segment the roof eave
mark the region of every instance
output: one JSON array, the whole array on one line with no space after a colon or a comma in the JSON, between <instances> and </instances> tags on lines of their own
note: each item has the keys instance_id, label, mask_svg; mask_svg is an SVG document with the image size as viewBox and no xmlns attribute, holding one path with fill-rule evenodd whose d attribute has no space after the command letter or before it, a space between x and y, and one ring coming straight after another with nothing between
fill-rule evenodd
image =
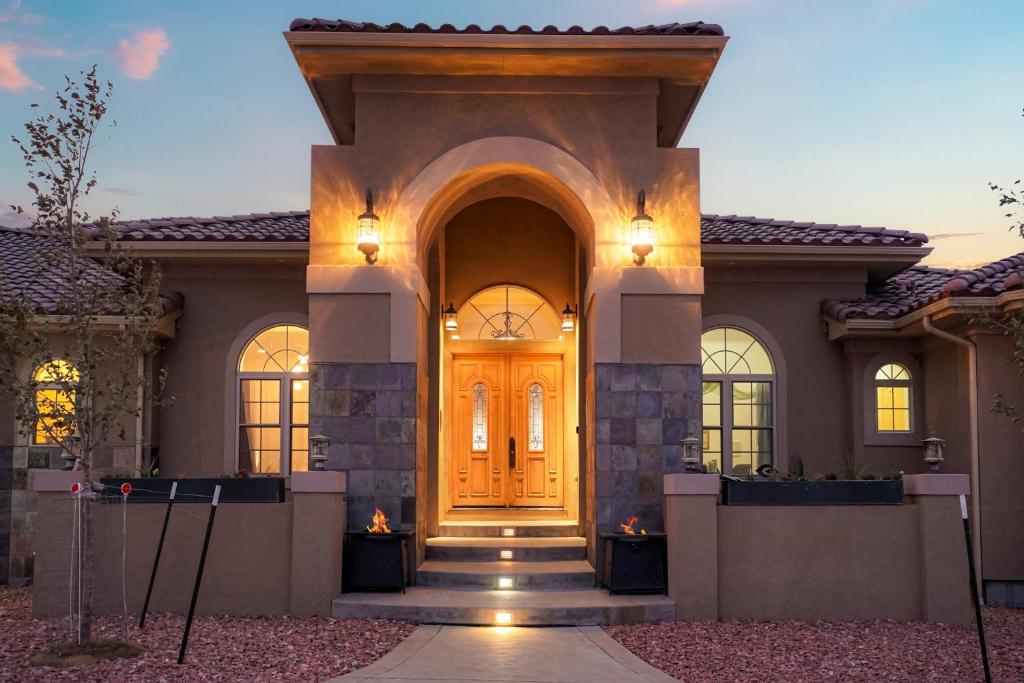
<instances>
[{"instance_id":1,"label":"roof eave","mask_svg":"<svg viewBox=\"0 0 1024 683\"><path fill-rule=\"evenodd\" d=\"M706 266L780 266L803 267L838 265L856 265L866 268L872 281L881 280L916 264L931 252L932 248L923 246L821 245L733 244L712 244L702 244L701 251L702 264Z\"/></svg>"}]
</instances>

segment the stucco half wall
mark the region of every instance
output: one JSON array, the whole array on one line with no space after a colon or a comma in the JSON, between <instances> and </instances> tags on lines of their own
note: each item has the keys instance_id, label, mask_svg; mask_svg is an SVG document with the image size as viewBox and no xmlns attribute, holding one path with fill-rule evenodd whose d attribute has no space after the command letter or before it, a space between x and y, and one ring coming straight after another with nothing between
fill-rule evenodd
<instances>
[{"instance_id":1,"label":"stucco half wall","mask_svg":"<svg viewBox=\"0 0 1024 683\"><path fill-rule=\"evenodd\" d=\"M345 515L345 474L340 472L314 472L293 474L291 500L283 503L222 503L216 515L196 613L247 616L292 614L298 616L329 615L331 601L340 592L342 543ZM138 615L141 611L166 509L164 504L142 503L126 505L106 504L96 506L95 612L102 615L122 613L122 509L127 532L124 557L127 579L123 588L129 614ZM54 618L67 617L70 573L70 543L74 501L67 492L79 473L53 472L37 479L35 487L39 499L33 617ZM186 613L189 605L210 508L208 504L180 502L173 508L149 609L153 613Z\"/></svg>"},{"instance_id":2,"label":"stucco half wall","mask_svg":"<svg viewBox=\"0 0 1024 683\"><path fill-rule=\"evenodd\" d=\"M906 478L907 504L884 506L725 506L718 504L718 475L666 475L666 529L669 539L669 594L676 602L678 619L920 620L961 624L972 623L968 567L958 494L967 490L967 478L961 475L914 475Z\"/></svg>"}]
</instances>

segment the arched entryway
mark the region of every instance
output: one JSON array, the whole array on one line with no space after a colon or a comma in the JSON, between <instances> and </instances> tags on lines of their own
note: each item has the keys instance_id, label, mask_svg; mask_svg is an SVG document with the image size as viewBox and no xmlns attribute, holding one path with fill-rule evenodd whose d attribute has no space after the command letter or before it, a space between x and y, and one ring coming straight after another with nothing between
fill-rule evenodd
<instances>
[{"instance_id":1,"label":"arched entryway","mask_svg":"<svg viewBox=\"0 0 1024 683\"><path fill-rule=\"evenodd\" d=\"M435 434L431 434L430 458L436 489L431 502L439 525L449 521L516 522L527 520L579 521L580 515L580 347L582 337L576 316L587 252L574 231L556 210L520 195L529 194L529 186L510 176L482 185L472 194L479 199L450 214L428 246L428 286L438 296L435 310L451 312L428 322L428 338L433 339L428 386L439 407ZM573 313L562 319L567 306Z\"/></svg>"}]
</instances>

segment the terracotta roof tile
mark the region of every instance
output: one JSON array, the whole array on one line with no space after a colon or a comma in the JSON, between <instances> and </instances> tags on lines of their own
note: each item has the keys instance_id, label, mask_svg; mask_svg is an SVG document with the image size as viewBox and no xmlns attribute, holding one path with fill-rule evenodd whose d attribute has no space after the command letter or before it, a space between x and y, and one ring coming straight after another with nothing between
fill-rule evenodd
<instances>
[{"instance_id":1,"label":"terracotta roof tile","mask_svg":"<svg viewBox=\"0 0 1024 683\"><path fill-rule=\"evenodd\" d=\"M851 245L874 246L883 245L917 247L926 244L929 238L923 234L878 227L848 226L768 219L745 216L704 214L702 218L702 244L768 244L791 245L795 244L812 245Z\"/></svg>"},{"instance_id":2,"label":"terracotta roof tile","mask_svg":"<svg viewBox=\"0 0 1024 683\"><path fill-rule=\"evenodd\" d=\"M838 321L853 319L896 319L943 298L962 296L990 297L1006 291L1020 288L1024 282L1024 252L969 271L962 271L922 266L915 266L869 288L867 297L853 299L829 299L822 302L822 313Z\"/></svg>"},{"instance_id":3,"label":"terracotta roof tile","mask_svg":"<svg viewBox=\"0 0 1024 683\"><path fill-rule=\"evenodd\" d=\"M476 24L470 24L461 29L449 23L436 27L421 23L409 26L400 23L380 24L339 19L335 20L295 18L291 23L288 30L300 32L386 33L480 34L557 35L621 35L724 36L724 31L719 24L708 24L701 21L685 23L676 22L658 25L628 26L612 29L604 25L588 30L576 25L564 30L552 25L537 29L524 24L512 30L501 24L485 29Z\"/></svg>"}]
</instances>

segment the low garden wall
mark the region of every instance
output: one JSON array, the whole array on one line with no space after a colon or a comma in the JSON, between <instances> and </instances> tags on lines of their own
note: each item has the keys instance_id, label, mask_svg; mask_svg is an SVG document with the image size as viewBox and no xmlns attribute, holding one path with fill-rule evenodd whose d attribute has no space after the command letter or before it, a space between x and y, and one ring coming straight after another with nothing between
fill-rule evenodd
<instances>
[{"instance_id":1,"label":"low garden wall","mask_svg":"<svg viewBox=\"0 0 1024 683\"><path fill-rule=\"evenodd\" d=\"M728 506L719 504L719 476L682 473L665 477L666 526L669 542L669 594L676 602L678 619L821 619L830 620L875 619L920 620L964 624L972 622L968 565L958 494L968 492L966 475L916 475L905 477L906 502L901 505L804 506Z\"/></svg>"},{"instance_id":2,"label":"low garden wall","mask_svg":"<svg viewBox=\"0 0 1024 683\"><path fill-rule=\"evenodd\" d=\"M291 500L280 503L220 503L216 515L197 608L198 614L263 615L329 615L331 601L340 592L342 539L346 520L345 473L335 472L294 473ZM98 614L121 614L125 600L129 614L140 614L167 505L155 503L97 504L96 508L95 609ZM68 491L77 473L49 471L32 483L38 497L33 613L36 618L53 618L68 615L71 574L71 545L74 502ZM174 503L150 605L149 612L185 613L188 609L210 509L209 503ZM122 595L122 575L127 577Z\"/></svg>"}]
</instances>

